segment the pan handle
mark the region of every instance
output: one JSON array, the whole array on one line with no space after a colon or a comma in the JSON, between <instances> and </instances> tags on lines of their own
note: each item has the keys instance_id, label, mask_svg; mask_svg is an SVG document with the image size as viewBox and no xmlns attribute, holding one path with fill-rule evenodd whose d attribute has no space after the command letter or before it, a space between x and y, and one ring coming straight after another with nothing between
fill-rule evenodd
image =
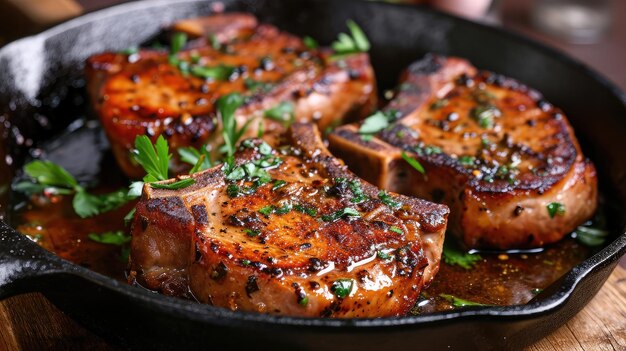
<instances>
[{"instance_id":1,"label":"pan handle","mask_svg":"<svg viewBox=\"0 0 626 351\"><path fill-rule=\"evenodd\" d=\"M36 291L43 291L47 281L46 277L58 274L69 273L71 269L70 265L66 262L34 243L25 236L17 232L0 220L0 300L19 294Z\"/></svg>"}]
</instances>

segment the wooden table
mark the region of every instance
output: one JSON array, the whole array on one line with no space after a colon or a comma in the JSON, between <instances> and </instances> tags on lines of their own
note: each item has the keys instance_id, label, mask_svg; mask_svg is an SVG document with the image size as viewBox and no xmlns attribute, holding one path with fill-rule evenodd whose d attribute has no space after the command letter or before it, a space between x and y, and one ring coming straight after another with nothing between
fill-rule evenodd
<instances>
[{"instance_id":1,"label":"wooden table","mask_svg":"<svg viewBox=\"0 0 626 351\"><path fill-rule=\"evenodd\" d=\"M62 350L109 350L114 349L102 339L81 327L57 309L40 294L30 294L14 297L0 303L0 350L37 350L41 349ZM547 337L527 349L532 350L626 350L626 256L595 298L577 315L565 325ZM616 18L612 33L601 43L585 46L568 44L546 36L529 27L525 9L531 1L518 1L506 0L501 3L503 26L522 32L540 41L546 42L589 64L611 78L619 86L626 90L626 70L623 65L623 61L626 57L626 22L621 18ZM121 2L123 0L78 0L87 11L105 5ZM626 1L617 1L615 13L626 16Z\"/></svg>"},{"instance_id":2,"label":"wooden table","mask_svg":"<svg viewBox=\"0 0 626 351\"><path fill-rule=\"evenodd\" d=\"M80 326L57 309L40 294L35 293L13 297L0 303L0 350L88 350L93 351L114 349L103 340ZM626 256L596 296L586 307L565 325L547 337L526 349L530 351L581 350L626 350Z\"/></svg>"}]
</instances>

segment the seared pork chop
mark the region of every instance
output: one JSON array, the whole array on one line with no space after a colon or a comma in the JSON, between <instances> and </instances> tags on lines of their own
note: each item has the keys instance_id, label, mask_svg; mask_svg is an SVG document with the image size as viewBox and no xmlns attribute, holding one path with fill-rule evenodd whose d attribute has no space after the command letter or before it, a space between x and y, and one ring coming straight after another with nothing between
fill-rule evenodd
<instances>
[{"instance_id":1,"label":"seared pork chop","mask_svg":"<svg viewBox=\"0 0 626 351\"><path fill-rule=\"evenodd\" d=\"M594 166L582 153L571 126L562 112L544 100L538 93L515 81L494 73L479 72L466 60L429 55L424 60L414 63L406 70L394 98L385 109L388 126L374 130L374 135L364 135L363 123L342 126L329 136L330 148L336 156L343 159L353 172L380 188L444 203L451 208L450 231L459 236L468 247L505 249L536 247L557 241L593 215L597 206L597 180ZM407 162L407 158L416 159L423 168L423 175Z\"/></svg>"},{"instance_id":2,"label":"seared pork chop","mask_svg":"<svg viewBox=\"0 0 626 351\"><path fill-rule=\"evenodd\" d=\"M155 140L160 135L164 135L172 148L209 145L215 153L221 142L220 123L215 111L215 101L226 93L239 92L245 94L246 102L236 113L237 124L241 126L248 123L246 137L252 137L262 133L268 141L283 133L292 121L315 121L321 129L348 120L356 120L369 114L376 104L374 75L367 54L362 53L345 56L341 59L330 59L331 51L307 47L300 38L281 31L271 25L259 24L253 16L246 14L223 14L199 19L184 20L174 25L172 30L188 32L190 37L201 37L191 41L178 53L166 50L144 49L130 53L104 53L89 57L86 67L89 93L95 110L99 116L120 167L129 177L138 178L143 173L129 156L136 136L145 134ZM175 154L174 172L184 171Z\"/></svg>"},{"instance_id":3,"label":"seared pork chop","mask_svg":"<svg viewBox=\"0 0 626 351\"><path fill-rule=\"evenodd\" d=\"M275 149L258 139L249 139L243 142L232 166L220 166L179 179L192 178L196 183L181 190L164 190L145 185L132 225L132 243L130 261L130 281L168 295L181 296L192 295L199 301L232 309L298 316L375 317L404 315L413 307L423 286L429 283L438 270L448 212L446 206L391 193L386 193L358 178L326 150L314 125L295 123L288 133L289 144Z\"/></svg>"}]
</instances>

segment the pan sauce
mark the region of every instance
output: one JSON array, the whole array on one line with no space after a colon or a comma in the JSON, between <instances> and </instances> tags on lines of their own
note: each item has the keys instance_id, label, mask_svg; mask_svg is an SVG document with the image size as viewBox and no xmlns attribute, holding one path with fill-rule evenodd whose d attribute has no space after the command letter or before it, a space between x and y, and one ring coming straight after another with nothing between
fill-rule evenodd
<instances>
[{"instance_id":1,"label":"pan sauce","mask_svg":"<svg viewBox=\"0 0 626 351\"><path fill-rule=\"evenodd\" d=\"M568 236L564 240L541 249L522 252L480 252L481 258L471 270L449 265L442 260L440 271L430 286L424 290L412 313L427 313L454 309L454 305L440 295L450 295L476 303L492 305L512 305L525 304L565 273L591 255L592 251ZM12 225L45 248L70 261L118 280L124 281L128 247L98 243L87 237L91 233L101 233L106 231L125 230L123 218L136 203L131 202L113 211L82 220L74 213L70 196L35 197L30 201L13 204ZM101 186L89 189L91 193L108 192L127 186L112 157L105 156L99 172L97 179L90 179ZM54 161L64 166L63 159ZM73 137L71 132L63 138Z\"/></svg>"}]
</instances>

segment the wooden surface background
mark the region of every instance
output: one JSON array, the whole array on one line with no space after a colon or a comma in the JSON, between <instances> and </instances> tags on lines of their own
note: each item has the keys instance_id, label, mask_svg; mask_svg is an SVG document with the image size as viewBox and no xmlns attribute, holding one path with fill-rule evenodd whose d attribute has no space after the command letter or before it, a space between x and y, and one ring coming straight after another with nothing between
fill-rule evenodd
<instances>
[{"instance_id":1,"label":"wooden surface background","mask_svg":"<svg viewBox=\"0 0 626 351\"><path fill-rule=\"evenodd\" d=\"M35 293L13 297L0 303L0 350L115 350L102 339L83 328L56 308L41 295ZM572 319L549 336L530 346L525 350L532 351L626 350L626 255L602 288L590 303Z\"/></svg>"},{"instance_id":2,"label":"wooden surface background","mask_svg":"<svg viewBox=\"0 0 626 351\"><path fill-rule=\"evenodd\" d=\"M0 302L0 350L113 350L106 342L80 326L57 309L42 296L35 293L16 297ZM594 299L577 315L565 325L547 337L526 349L535 351L580 350L626 350L626 256ZM528 8L533 0L500 0L500 7L502 26L522 32L533 38L560 49L597 69L626 91L626 67L623 62L626 57L626 0L614 1L616 14L612 31L603 41L593 45L573 45L549 37L535 30L529 25ZM43 11L35 13L31 26L24 26L24 15L10 15L6 8L22 6L27 3L54 2L55 6L44 12L54 21L83 12L120 2L125 0L76 0L82 6L75 8L71 1L45 0L0 0L0 44L19 36L35 32L51 23L36 17ZM65 5L66 11L59 12Z\"/></svg>"}]
</instances>

